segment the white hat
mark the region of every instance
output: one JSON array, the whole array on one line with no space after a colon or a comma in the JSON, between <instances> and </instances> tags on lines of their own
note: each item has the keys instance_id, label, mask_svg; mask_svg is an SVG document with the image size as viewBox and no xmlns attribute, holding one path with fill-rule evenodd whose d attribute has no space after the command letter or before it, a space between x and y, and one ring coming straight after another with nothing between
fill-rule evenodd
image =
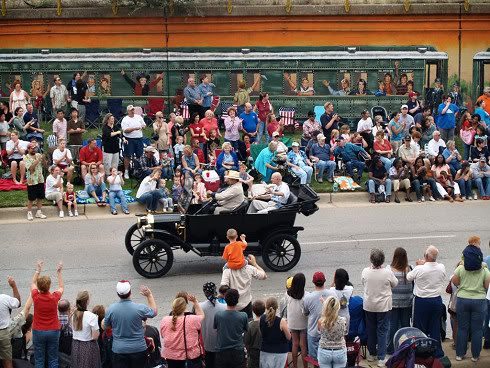
<instances>
[{"instance_id":1,"label":"white hat","mask_svg":"<svg viewBox=\"0 0 490 368\"><path fill-rule=\"evenodd\" d=\"M117 283L116 290L118 295L123 296L129 294L131 291L131 285L129 281L125 280L122 280Z\"/></svg>"},{"instance_id":2,"label":"white hat","mask_svg":"<svg viewBox=\"0 0 490 368\"><path fill-rule=\"evenodd\" d=\"M318 139L316 140L324 140L327 138L323 135L325 134L319 133L321 134L318 134L316 138Z\"/></svg>"},{"instance_id":3,"label":"white hat","mask_svg":"<svg viewBox=\"0 0 490 368\"><path fill-rule=\"evenodd\" d=\"M136 108L132 105L128 105L127 107L127 111L133 110Z\"/></svg>"},{"instance_id":4,"label":"white hat","mask_svg":"<svg viewBox=\"0 0 490 368\"><path fill-rule=\"evenodd\" d=\"M238 172L234 170L229 170L224 177L229 179L240 180L240 176L239 172Z\"/></svg>"},{"instance_id":5,"label":"white hat","mask_svg":"<svg viewBox=\"0 0 490 368\"><path fill-rule=\"evenodd\" d=\"M158 151L152 146L149 146L145 147L144 151L147 152L151 152L155 153Z\"/></svg>"},{"instance_id":6,"label":"white hat","mask_svg":"<svg viewBox=\"0 0 490 368\"><path fill-rule=\"evenodd\" d=\"M401 106L401 109L408 109L408 105L405 104Z\"/></svg>"},{"instance_id":7,"label":"white hat","mask_svg":"<svg viewBox=\"0 0 490 368\"><path fill-rule=\"evenodd\" d=\"M274 131L272 134L272 137L279 136L280 136L280 133L278 131Z\"/></svg>"},{"instance_id":8,"label":"white hat","mask_svg":"<svg viewBox=\"0 0 490 368\"><path fill-rule=\"evenodd\" d=\"M300 144L297 142L293 142L292 145L292 147L300 147Z\"/></svg>"}]
</instances>

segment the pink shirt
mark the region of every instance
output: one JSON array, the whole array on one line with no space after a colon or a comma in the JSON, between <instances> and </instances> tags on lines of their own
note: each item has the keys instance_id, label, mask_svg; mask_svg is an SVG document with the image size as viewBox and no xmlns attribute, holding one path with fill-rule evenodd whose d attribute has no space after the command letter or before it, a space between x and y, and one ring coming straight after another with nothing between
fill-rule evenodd
<instances>
[{"instance_id":1,"label":"pink shirt","mask_svg":"<svg viewBox=\"0 0 490 368\"><path fill-rule=\"evenodd\" d=\"M53 133L56 134L58 139L61 138L67 139L67 123L66 119L63 119L63 121L58 121L60 120L56 119L53 122Z\"/></svg>"},{"instance_id":2,"label":"pink shirt","mask_svg":"<svg viewBox=\"0 0 490 368\"><path fill-rule=\"evenodd\" d=\"M164 359L179 360L186 360L186 355L183 329L184 317L185 319L187 354L187 359L195 359L199 357L202 351L200 346L199 333L204 316L192 315L185 316L181 316L177 318L175 331L172 330L172 316L167 316L163 318L160 324L160 332L163 342L162 356Z\"/></svg>"}]
</instances>

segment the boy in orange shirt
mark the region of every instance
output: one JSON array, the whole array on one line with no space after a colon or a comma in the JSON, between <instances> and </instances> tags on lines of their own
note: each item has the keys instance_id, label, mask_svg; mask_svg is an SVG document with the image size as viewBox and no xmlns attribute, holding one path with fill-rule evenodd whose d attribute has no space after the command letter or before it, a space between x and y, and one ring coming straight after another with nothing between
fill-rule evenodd
<instances>
[{"instance_id":1,"label":"boy in orange shirt","mask_svg":"<svg viewBox=\"0 0 490 368\"><path fill-rule=\"evenodd\" d=\"M240 236L240 241L237 241L238 235L237 231L234 229L229 229L227 232L227 239L229 240L229 244L224 247L223 257L227 262L224 267L225 268L233 269L237 270L245 266L247 263L243 253L247 246L246 237L243 233Z\"/></svg>"}]
</instances>

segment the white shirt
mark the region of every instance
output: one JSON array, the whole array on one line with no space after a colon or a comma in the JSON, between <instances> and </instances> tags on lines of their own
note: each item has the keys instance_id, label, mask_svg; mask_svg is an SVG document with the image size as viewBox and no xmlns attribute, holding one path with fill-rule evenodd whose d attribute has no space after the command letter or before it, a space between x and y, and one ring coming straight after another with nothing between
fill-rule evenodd
<instances>
[{"instance_id":1,"label":"white shirt","mask_svg":"<svg viewBox=\"0 0 490 368\"><path fill-rule=\"evenodd\" d=\"M66 154L66 159L64 159L61 161L60 162L61 164L68 165L67 159L71 161L72 160L72 156L71 151L66 148L65 148L63 152L58 148L53 152L53 162L55 162L59 160L65 156L65 152Z\"/></svg>"},{"instance_id":2,"label":"white shirt","mask_svg":"<svg viewBox=\"0 0 490 368\"><path fill-rule=\"evenodd\" d=\"M46 179L46 183L45 194L48 194L56 192L60 192L62 187L54 187L54 186L58 181L60 178L60 176L57 177L59 178L55 178L51 175L49 175ZM61 185L63 185L63 180L61 177Z\"/></svg>"},{"instance_id":3,"label":"white shirt","mask_svg":"<svg viewBox=\"0 0 490 368\"><path fill-rule=\"evenodd\" d=\"M431 156L437 156L439 153L439 147L446 147L446 145L444 141L440 137L438 142L437 140L437 142L433 139L430 140L427 146L428 154Z\"/></svg>"},{"instance_id":4,"label":"white shirt","mask_svg":"<svg viewBox=\"0 0 490 368\"><path fill-rule=\"evenodd\" d=\"M3 329L9 327L11 322L10 313L10 309L20 308L20 301L15 298L5 294L0 294L0 329Z\"/></svg>"},{"instance_id":5,"label":"white shirt","mask_svg":"<svg viewBox=\"0 0 490 368\"><path fill-rule=\"evenodd\" d=\"M19 143L17 147L13 152L12 154L7 157L10 159L22 159L24 155L19 153L17 148L20 148L26 151L28 146L29 142L25 141L19 139L18 141ZM14 140L10 140L6 142L6 150L9 151L14 149L15 145L16 144L12 141Z\"/></svg>"},{"instance_id":6,"label":"white shirt","mask_svg":"<svg viewBox=\"0 0 490 368\"><path fill-rule=\"evenodd\" d=\"M373 123L371 118L369 116L367 119L363 119L359 120L357 127L357 132L362 132L366 130L372 130L373 126Z\"/></svg>"},{"instance_id":7,"label":"white shirt","mask_svg":"<svg viewBox=\"0 0 490 368\"><path fill-rule=\"evenodd\" d=\"M109 177L108 175L109 188L110 191L117 191L122 190L121 181L121 177L120 175L116 175L114 178L111 174ZM109 179L111 179L112 183L110 181L109 183Z\"/></svg>"},{"instance_id":8,"label":"white shirt","mask_svg":"<svg viewBox=\"0 0 490 368\"><path fill-rule=\"evenodd\" d=\"M239 301L237 305L237 310L240 310L246 307L252 300L251 288L251 284L252 278L263 280L267 277L263 270L260 270L255 267L250 265L247 265L238 270L224 269L220 285L227 285L231 288L238 290L239 294Z\"/></svg>"},{"instance_id":9,"label":"white shirt","mask_svg":"<svg viewBox=\"0 0 490 368\"><path fill-rule=\"evenodd\" d=\"M414 289L413 291L414 295L423 298L431 298L440 296L446 284L447 280L445 266L442 264L435 262L427 262L423 265L418 265L406 275L407 281L414 281Z\"/></svg>"},{"instance_id":10,"label":"white shirt","mask_svg":"<svg viewBox=\"0 0 490 368\"><path fill-rule=\"evenodd\" d=\"M284 205L286 204L290 195L290 190L288 184L282 181L280 185L275 185L272 190L272 194L271 199L274 203L278 203ZM280 192L284 194L284 196L282 196L274 195L274 192Z\"/></svg>"},{"instance_id":11,"label":"white shirt","mask_svg":"<svg viewBox=\"0 0 490 368\"><path fill-rule=\"evenodd\" d=\"M367 267L362 272L361 277L364 288L363 301L363 307L365 311L374 312L386 312L392 310L392 288L396 287L398 283L398 279L394 275L392 271L386 267L378 268Z\"/></svg>"},{"instance_id":12,"label":"white shirt","mask_svg":"<svg viewBox=\"0 0 490 368\"><path fill-rule=\"evenodd\" d=\"M80 341L89 341L93 340L92 335L92 331L99 331L98 320L98 316L91 312L85 311L83 315L82 324L82 330L76 331L73 327L73 339ZM74 325L72 316L72 328Z\"/></svg>"},{"instance_id":13,"label":"white shirt","mask_svg":"<svg viewBox=\"0 0 490 368\"><path fill-rule=\"evenodd\" d=\"M152 177L148 176L144 178L139 187L135 198L139 198L144 194L151 191L155 190L157 184L156 180L150 180L151 178Z\"/></svg>"},{"instance_id":14,"label":"white shirt","mask_svg":"<svg viewBox=\"0 0 490 368\"><path fill-rule=\"evenodd\" d=\"M121 129L123 130L124 134L125 137L130 138L141 138L143 137L143 133L142 129L136 130L129 133L124 132L125 130L129 128L143 128L147 127L143 119L140 115L135 114L133 117L125 116L122 121L121 124Z\"/></svg>"}]
</instances>

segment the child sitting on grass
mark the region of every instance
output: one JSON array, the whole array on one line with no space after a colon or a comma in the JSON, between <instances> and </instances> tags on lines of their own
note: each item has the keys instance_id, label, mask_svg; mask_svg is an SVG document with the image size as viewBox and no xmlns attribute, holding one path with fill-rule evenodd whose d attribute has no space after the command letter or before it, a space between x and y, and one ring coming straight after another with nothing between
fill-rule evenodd
<instances>
[{"instance_id":1,"label":"child sitting on grass","mask_svg":"<svg viewBox=\"0 0 490 368\"><path fill-rule=\"evenodd\" d=\"M237 241L238 235L237 231L234 229L229 229L227 232L227 239L229 240L229 244L224 248L223 257L227 262L224 267L225 270L227 268L237 270L243 268L247 263L243 253L247 246L246 237L243 233L240 236L240 241Z\"/></svg>"},{"instance_id":2,"label":"child sitting on grass","mask_svg":"<svg viewBox=\"0 0 490 368\"><path fill-rule=\"evenodd\" d=\"M68 209L68 213L69 217L74 217L72 216L78 217L77 205L76 198L76 193L74 192L74 188L73 184L69 183L68 182L66 186L66 190L63 194L63 201L65 205L66 205ZM73 214L71 210L73 206Z\"/></svg>"}]
</instances>

